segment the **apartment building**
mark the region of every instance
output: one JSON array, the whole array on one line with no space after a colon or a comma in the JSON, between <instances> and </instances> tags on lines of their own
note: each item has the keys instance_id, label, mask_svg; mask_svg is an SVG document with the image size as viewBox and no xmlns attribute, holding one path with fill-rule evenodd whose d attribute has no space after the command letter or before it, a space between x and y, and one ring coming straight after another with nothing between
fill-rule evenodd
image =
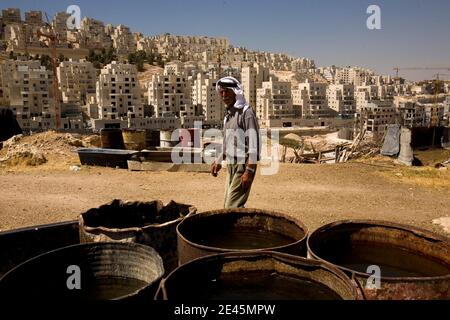
<instances>
[{"instance_id":1,"label":"apartment building","mask_svg":"<svg viewBox=\"0 0 450 320\"><path fill-rule=\"evenodd\" d=\"M330 109L333 110L336 115L351 116L355 115L356 109L355 93L354 91L355 87L351 84L343 84L335 85L337 84L332 84L327 87L326 95L327 93L327 102Z\"/></svg>"},{"instance_id":2,"label":"apartment building","mask_svg":"<svg viewBox=\"0 0 450 320\"><path fill-rule=\"evenodd\" d=\"M52 80L52 72L41 66L39 61L31 60L27 61L17 60L6 60L0 66L0 75L2 88L3 102L13 110L19 123L23 130L50 129L55 127L55 112L53 103Z\"/></svg>"},{"instance_id":3,"label":"apartment building","mask_svg":"<svg viewBox=\"0 0 450 320\"><path fill-rule=\"evenodd\" d=\"M148 85L148 103L154 107L156 117L161 117L168 114L171 114L175 116L180 116L180 111L191 105L191 86L192 80L187 78L184 72L175 73L170 67L167 67L163 75L153 75L151 80Z\"/></svg>"},{"instance_id":4,"label":"apartment building","mask_svg":"<svg viewBox=\"0 0 450 320\"><path fill-rule=\"evenodd\" d=\"M114 48L115 48L118 55L126 55L130 53L135 52L137 47L135 41L133 34L131 32L129 27L123 25L119 25L114 28L114 32L111 36Z\"/></svg>"},{"instance_id":5,"label":"apartment building","mask_svg":"<svg viewBox=\"0 0 450 320\"><path fill-rule=\"evenodd\" d=\"M250 66L243 67L241 73L241 82L245 97L250 106L255 107L257 102L257 90L262 87L262 83L269 80L269 68L264 67L260 64L255 63Z\"/></svg>"},{"instance_id":6,"label":"apartment building","mask_svg":"<svg viewBox=\"0 0 450 320\"><path fill-rule=\"evenodd\" d=\"M366 129L366 134L374 139L378 139L383 137L387 129L387 125L399 123L398 122L396 111L393 102L389 100L388 101L378 100L373 100L363 107L358 111L357 116L359 122L362 127Z\"/></svg>"},{"instance_id":7,"label":"apartment building","mask_svg":"<svg viewBox=\"0 0 450 320\"><path fill-rule=\"evenodd\" d=\"M81 20L80 27L80 32L85 40L85 47L91 49L95 49L100 50L104 48L107 49L112 46L112 40L107 34L105 30L105 26L103 22L92 18L85 17Z\"/></svg>"},{"instance_id":8,"label":"apartment building","mask_svg":"<svg viewBox=\"0 0 450 320\"><path fill-rule=\"evenodd\" d=\"M84 60L78 61L71 60L61 62L57 69L57 75L62 96L63 103L75 103L82 104L86 103L87 95L96 93L96 71L92 63Z\"/></svg>"},{"instance_id":9,"label":"apartment building","mask_svg":"<svg viewBox=\"0 0 450 320\"><path fill-rule=\"evenodd\" d=\"M379 94L380 92L378 86L374 85L368 85L366 86L357 86L356 85L355 90L356 110L358 111L365 107L372 101L376 100L380 100Z\"/></svg>"},{"instance_id":10,"label":"apartment building","mask_svg":"<svg viewBox=\"0 0 450 320\"><path fill-rule=\"evenodd\" d=\"M448 125L448 121L445 121L444 118L446 106L445 103L420 103L419 101L418 105L423 107L424 108L425 118L425 125L433 127L437 126Z\"/></svg>"},{"instance_id":11,"label":"apartment building","mask_svg":"<svg viewBox=\"0 0 450 320\"><path fill-rule=\"evenodd\" d=\"M352 84L356 86L360 86L366 83L371 74L373 76L373 72L365 69L354 67L350 67L346 68L339 68L336 70L335 83L338 84Z\"/></svg>"},{"instance_id":12,"label":"apartment building","mask_svg":"<svg viewBox=\"0 0 450 320\"><path fill-rule=\"evenodd\" d=\"M291 63L291 71L298 72L306 72L311 69L315 69L315 65L314 60L309 59L305 58L295 58Z\"/></svg>"},{"instance_id":13,"label":"apartment building","mask_svg":"<svg viewBox=\"0 0 450 320\"><path fill-rule=\"evenodd\" d=\"M53 29L58 36L58 47L68 47L68 43L67 41L68 39L67 34L68 30L67 25L67 21L70 16L71 15L65 12L60 12L55 15L53 20L52 23ZM45 40L46 43L49 44L48 40Z\"/></svg>"},{"instance_id":14,"label":"apartment building","mask_svg":"<svg viewBox=\"0 0 450 320\"><path fill-rule=\"evenodd\" d=\"M16 23L20 23L22 22L21 17L21 13L19 8L6 8L8 9L3 9L2 12L3 23L5 24Z\"/></svg>"},{"instance_id":15,"label":"apartment building","mask_svg":"<svg viewBox=\"0 0 450 320\"><path fill-rule=\"evenodd\" d=\"M40 11L30 11L25 13L25 23L35 25L42 25L43 23L42 12Z\"/></svg>"},{"instance_id":16,"label":"apartment building","mask_svg":"<svg viewBox=\"0 0 450 320\"><path fill-rule=\"evenodd\" d=\"M265 120L289 118L289 119L294 118L299 115L294 109L291 90L291 83L279 81L275 76L271 76L269 80L262 83L262 88L257 89L257 99L255 111L258 119L259 119L262 125L265 125Z\"/></svg>"},{"instance_id":17,"label":"apartment building","mask_svg":"<svg viewBox=\"0 0 450 320\"><path fill-rule=\"evenodd\" d=\"M220 98L216 90L216 81L218 80L202 73L198 73L193 83L192 88L192 104L195 106L200 106L202 114L206 123L215 126L219 126L223 123L224 113L225 107Z\"/></svg>"},{"instance_id":18,"label":"apartment building","mask_svg":"<svg viewBox=\"0 0 450 320\"><path fill-rule=\"evenodd\" d=\"M425 126L426 122L425 114L425 110L424 106L420 104L413 101L400 101L398 104L397 111L400 117L400 124L409 128L416 127Z\"/></svg>"},{"instance_id":19,"label":"apartment building","mask_svg":"<svg viewBox=\"0 0 450 320\"><path fill-rule=\"evenodd\" d=\"M138 82L136 66L135 65L119 63L114 61L102 69L96 84L97 101L99 108L99 119L105 119L136 118L143 118L143 109L140 90Z\"/></svg>"},{"instance_id":20,"label":"apartment building","mask_svg":"<svg viewBox=\"0 0 450 320\"><path fill-rule=\"evenodd\" d=\"M296 89L292 90L293 104L301 107L302 117L305 118L318 118L329 117L333 115L329 108L327 102L327 83L315 82L311 82L307 79L304 83L300 83Z\"/></svg>"}]
</instances>

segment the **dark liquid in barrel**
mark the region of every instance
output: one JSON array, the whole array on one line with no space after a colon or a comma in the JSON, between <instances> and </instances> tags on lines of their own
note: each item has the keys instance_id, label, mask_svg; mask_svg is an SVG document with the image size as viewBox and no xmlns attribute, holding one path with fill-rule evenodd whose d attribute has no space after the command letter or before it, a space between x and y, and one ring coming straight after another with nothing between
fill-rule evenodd
<instances>
[{"instance_id":1,"label":"dark liquid in barrel","mask_svg":"<svg viewBox=\"0 0 450 320\"><path fill-rule=\"evenodd\" d=\"M387 245L361 242L353 242L351 247L346 250L339 249L335 251L333 257L330 261L341 266L357 271L366 273L369 265L379 265L381 272L381 277L425 277L446 275L450 274L450 267L421 254L408 251L400 248ZM333 254L330 250L329 254Z\"/></svg>"},{"instance_id":2,"label":"dark liquid in barrel","mask_svg":"<svg viewBox=\"0 0 450 320\"><path fill-rule=\"evenodd\" d=\"M101 277L90 283L81 288L80 292L83 296L84 299L93 300L108 300L115 299L131 294L136 291L148 285L146 282L139 280L131 278L115 277Z\"/></svg>"},{"instance_id":3,"label":"dark liquid in barrel","mask_svg":"<svg viewBox=\"0 0 450 320\"><path fill-rule=\"evenodd\" d=\"M218 230L203 232L200 239L198 239L198 243L207 246L225 249L236 249L240 250L253 249L259 249L276 247L288 245L297 241L285 235L261 229L242 227L236 227L228 230Z\"/></svg>"},{"instance_id":4,"label":"dark liquid in barrel","mask_svg":"<svg viewBox=\"0 0 450 320\"><path fill-rule=\"evenodd\" d=\"M306 279L300 279L276 273L260 272L244 272L240 273L226 273L221 275L219 279L215 279L203 285L198 291L200 299L223 300L321 300L332 300L341 299L339 295L325 285Z\"/></svg>"}]
</instances>

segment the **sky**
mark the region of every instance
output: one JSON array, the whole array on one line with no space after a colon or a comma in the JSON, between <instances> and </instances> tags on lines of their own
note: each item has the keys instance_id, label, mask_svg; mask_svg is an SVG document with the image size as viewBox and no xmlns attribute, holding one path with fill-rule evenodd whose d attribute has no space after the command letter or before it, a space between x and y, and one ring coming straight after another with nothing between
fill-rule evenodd
<instances>
[{"instance_id":1,"label":"sky","mask_svg":"<svg viewBox=\"0 0 450 320\"><path fill-rule=\"evenodd\" d=\"M71 0L1 0L0 8L19 7L24 18L24 11L33 10L45 11L51 20L56 12L66 11L68 5L78 5L81 10L81 16L95 18L114 25L123 24L129 26L133 32L139 32L149 36L165 33L180 35L200 35L216 37L227 37L233 46L241 46L250 49L284 53L315 60L317 66L359 66L369 68L380 74L395 74L394 67L450 67L450 0L278 0L184 0L149 0L145 1L129 0L83 0L79 1ZM411 80L432 79L438 72L442 74L441 78L450 80L450 70L400 70L399 75ZM377 5L380 9L381 29L368 30L367 21L373 13L366 13L369 5Z\"/></svg>"}]
</instances>

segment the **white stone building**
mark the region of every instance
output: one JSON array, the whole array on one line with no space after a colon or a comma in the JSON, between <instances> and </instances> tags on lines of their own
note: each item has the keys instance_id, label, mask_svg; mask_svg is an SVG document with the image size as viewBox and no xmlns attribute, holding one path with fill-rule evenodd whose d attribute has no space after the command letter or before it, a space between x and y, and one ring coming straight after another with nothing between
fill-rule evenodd
<instances>
[{"instance_id":1,"label":"white stone building","mask_svg":"<svg viewBox=\"0 0 450 320\"><path fill-rule=\"evenodd\" d=\"M361 126L366 129L366 134L374 139L378 139L383 137L389 124L398 124L397 114L394 106L393 101L374 100L370 102L365 106L358 110L357 117Z\"/></svg>"},{"instance_id":2,"label":"white stone building","mask_svg":"<svg viewBox=\"0 0 450 320\"><path fill-rule=\"evenodd\" d=\"M82 104L86 103L88 93L89 94L95 94L96 90L96 71L91 62L82 60L80 61L75 61L71 60L61 62L57 69L57 75L62 96L63 103L75 103Z\"/></svg>"},{"instance_id":3,"label":"white stone building","mask_svg":"<svg viewBox=\"0 0 450 320\"><path fill-rule=\"evenodd\" d=\"M346 116L353 116L356 111L356 103L355 98L354 85L350 84L343 84L335 85L337 84L332 84L327 87L327 101L329 108L333 110L336 114Z\"/></svg>"},{"instance_id":4,"label":"white stone building","mask_svg":"<svg viewBox=\"0 0 450 320\"><path fill-rule=\"evenodd\" d=\"M52 72L41 66L39 61L6 60L0 66L1 90L3 97L3 102L12 109L15 114L19 124L23 130L42 130L55 128L55 114L52 87Z\"/></svg>"},{"instance_id":5,"label":"white stone building","mask_svg":"<svg viewBox=\"0 0 450 320\"><path fill-rule=\"evenodd\" d=\"M161 117L168 114L180 117L180 111L188 109L192 105L191 96L191 80L187 79L185 73L174 73L168 69L166 69L163 75L153 75L151 80L148 84L148 103L154 107L156 117Z\"/></svg>"},{"instance_id":6,"label":"white stone building","mask_svg":"<svg viewBox=\"0 0 450 320\"><path fill-rule=\"evenodd\" d=\"M41 11L30 11L25 13L25 23L30 24L37 25L41 25L43 24L42 13Z\"/></svg>"},{"instance_id":7,"label":"white stone building","mask_svg":"<svg viewBox=\"0 0 450 320\"><path fill-rule=\"evenodd\" d=\"M264 67L260 64L255 63L251 66L247 66L242 68L241 75L241 82L245 97L250 106L255 107L257 102L257 89L262 88L262 83L269 80L269 68Z\"/></svg>"},{"instance_id":8,"label":"white stone building","mask_svg":"<svg viewBox=\"0 0 450 320\"><path fill-rule=\"evenodd\" d=\"M100 50L104 48L106 50L112 46L112 41L110 37L106 34L105 30L105 26L103 22L92 18L85 17L81 21L80 27L80 31L85 39L85 47L91 49L95 49Z\"/></svg>"},{"instance_id":9,"label":"white stone building","mask_svg":"<svg viewBox=\"0 0 450 320\"><path fill-rule=\"evenodd\" d=\"M424 106L420 104L413 101L400 101L398 105L397 110L401 120L400 124L409 128L416 127L425 126L426 122L425 114L425 110Z\"/></svg>"},{"instance_id":10,"label":"white stone building","mask_svg":"<svg viewBox=\"0 0 450 320\"><path fill-rule=\"evenodd\" d=\"M8 8L6 9L2 9L2 14L3 22L4 24L17 23L21 23L21 13L19 8Z\"/></svg>"},{"instance_id":11,"label":"white stone building","mask_svg":"<svg viewBox=\"0 0 450 320\"><path fill-rule=\"evenodd\" d=\"M275 77L271 76L269 80L262 83L262 88L257 89L257 99L255 111L257 117L262 125L265 126L267 120L273 119L294 118L299 116L299 112L294 109L291 90L291 83L279 81Z\"/></svg>"},{"instance_id":12,"label":"white stone building","mask_svg":"<svg viewBox=\"0 0 450 320\"><path fill-rule=\"evenodd\" d=\"M315 82L311 82L307 79L306 82L298 84L298 87L292 91L293 100L293 104L301 107L302 113L302 118L318 118L329 117L333 115L329 108L327 102L327 83Z\"/></svg>"},{"instance_id":13,"label":"white stone building","mask_svg":"<svg viewBox=\"0 0 450 320\"><path fill-rule=\"evenodd\" d=\"M380 100L379 95L379 90L378 86L374 85L368 85L366 86L357 86L356 85L355 90L356 110L358 111L362 109L360 108L366 107L369 102L376 100Z\"/></svg>"},{"instance_id":14,"label":"white stone building","mask_svg":"<svg viewBox=\"0 0 450 320\"><path fill-rule=\"evenodd\" d=\"M96 84L97 101L99 109L99 119L143 118L143 109L140 90L137 75L137 71L135 66L130 64L124 64L113 61L102 69Z\"/></svg>"},{"instance_id":15,"label":"white stone building","mask_svg":"<svg viewBox=\"0 0 450 320\"><path fill-rule=\"evenodd\" d=\"M201 73L199 73L193 82L192 89L192 102L194 106L200 106L204 119L205 123L215 126L219 126L223 123L224 113L225 107L220 98L216 90L216 82L217 80Z\"/></svg>"},{"instance_id":16,"label":"white stone building","mask_svg":"<svg viewBox=\"0 0 450 320\"><path fill-rule=\"evenodd\" d=\"M134 36L131 32L129 27L122 25L118 25L114 30L112 37L113 43L113 47L115 48L118 55L126 55L135 52L137 47Z\"/></svg>"},{"instance_id":17,"label":"white stone building","mask_svg":"<svg viewBox=\"0 0 450 320\"><path fill-rule=\"evenodd\" d=\"M68 30L67 25L67 21L71 15L65 12L60 12L55 15L53 20L52 23L53 28L58 37L58 47L63 47L67 48L68 46L68 41L67 43L68 38L67 36ZM48 44L48 39L44 41Z\"/></svg>"}]
</instances>

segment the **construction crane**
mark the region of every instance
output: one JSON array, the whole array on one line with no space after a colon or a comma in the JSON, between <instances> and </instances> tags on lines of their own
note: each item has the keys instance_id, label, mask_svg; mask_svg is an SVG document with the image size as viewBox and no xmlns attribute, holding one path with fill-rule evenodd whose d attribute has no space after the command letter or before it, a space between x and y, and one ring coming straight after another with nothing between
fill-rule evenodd
<instances>
[{"instance_id":1,"label":"construction crane","mask_svg":"<svg viewBox=\"0 0 450 320\"><path fill-rule=\"evenodd\" d=\"M450 71L450 67L395 67L392 69L396 71L396 78L400 77L399 76L399 70L445 70Z\"/></svg>"},{"instance_id":2,"label":"construction crane","mask_svg":"<svg viewBox=\"0 0 450 320\"><path fill-rule=\"evenodd\" d=\"M57 44L58 37L53 28L47 22L50 32L49 34L44 33L39 30L37 32L38 37L43 37L49 39L49 46L51 50L51 56L53 76L54 105L56 126L57 130L61 128L61 118L60 111L61 97L61 93L59 89L59 82L57 76L57 67L58 63L57 58L56 44Z\"/></svg>"},{"instance_id":3,"label":"construction crane","mask_svg":"<svg viewBox=\"0 0 450 320\"><path fill-rule=\"evenodd\" d=\"M436 77L436 81L437 79L438 81L442 79L439 78L442 76L446 77L450 77L450 74L446 74L438 73L433 76Z\"/></svg>"}]
</instances>

